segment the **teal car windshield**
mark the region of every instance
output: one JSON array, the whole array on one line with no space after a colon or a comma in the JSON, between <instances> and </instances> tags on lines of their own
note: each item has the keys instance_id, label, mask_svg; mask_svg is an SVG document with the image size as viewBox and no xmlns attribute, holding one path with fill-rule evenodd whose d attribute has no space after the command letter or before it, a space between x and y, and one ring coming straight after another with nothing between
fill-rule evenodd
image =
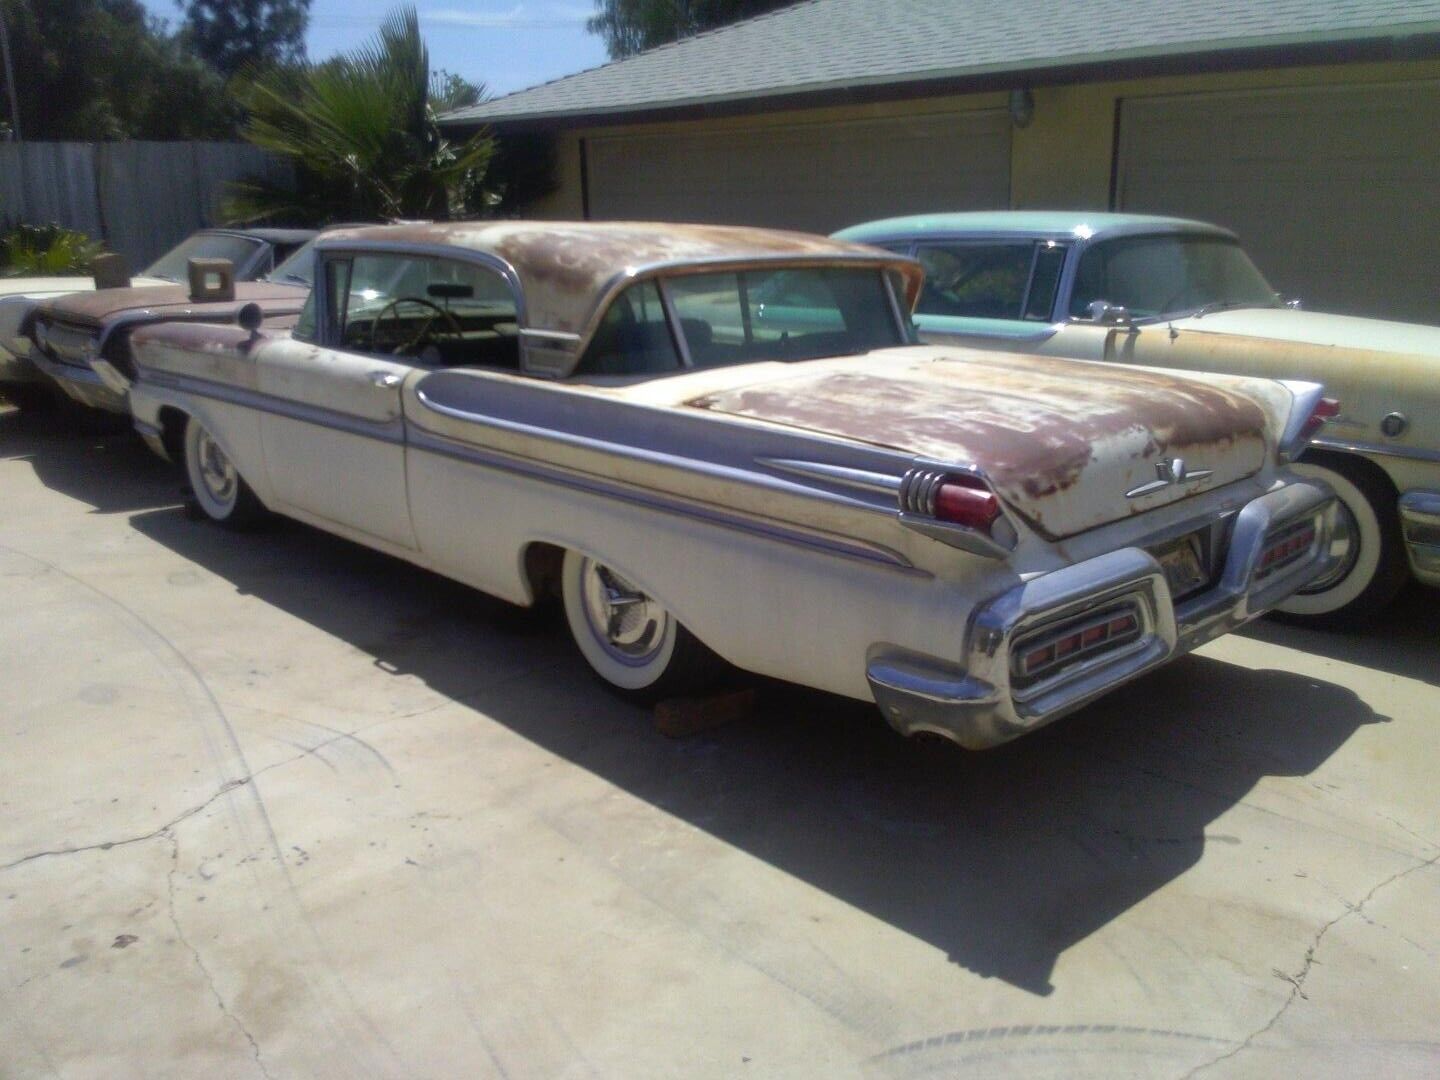
<instances>
[{"instance_id":1,"label":"teal car windshield","mask_svg":"<svg viewBox=\"0 0 1440 1080\"><path fill-rule=\"evenodd\" d=\"M1281 306L1278 296L1237 243L1212 236L1165 235L1121 238L1097 242L1086 249L1080 258L1071 295L1069 316L1081 319L1092 318L1091 305L1097 302L1125 308L1133 319L1150 319L1231 308Z\"/></svg>"}]
</instances>

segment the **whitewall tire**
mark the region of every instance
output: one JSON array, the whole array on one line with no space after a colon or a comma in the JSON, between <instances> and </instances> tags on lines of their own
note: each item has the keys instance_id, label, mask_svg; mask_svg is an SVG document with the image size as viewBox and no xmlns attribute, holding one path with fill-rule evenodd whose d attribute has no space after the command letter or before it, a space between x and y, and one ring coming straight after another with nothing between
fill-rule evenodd
<instances>
[{"instance_id":1,"label":"whitewall tire","mask_svg":"<svg viewBox=\"0 0 1440 1080\"><path fill-rule=\"evenodd\" d=\"M565 553L562 571L562 594L567 623L577 647L596 675L621 696L647 702L702 690L726 670L724 664L656 601L621 574L597 560L572 550Z\"/></svg>"},{"instance_id":2,"label":"whitewall tire","mask_svg":"<svg viewBox=\"0 0 1440 1080\"><path fill-rule=\"evenodd\" d=\"M208 518L227 527L238 529L249 528L264 519L266 511L220 445L198 419L191 417L186 424L184 447L184 461L188 479L197 504Z\"/></svg>"},{"instance_id":3,"label":"whitewall tire","mask_svg":"<svg viewBox=\"0 0 1440 1080\"><path fill-rule=\"evenodd\" d=\"M1277 607L1278 611L1298 621L1345 625L1361 622L1378 612L1393 599L1408 576L1394 493L1383 479L1376 476L1366 462L1344 455L1313 453L1291 467L1299 475L1321 479L1330 485L1340 502L1331 553L1336 557L1336 568Z\"/></svg>"}]
</instances>

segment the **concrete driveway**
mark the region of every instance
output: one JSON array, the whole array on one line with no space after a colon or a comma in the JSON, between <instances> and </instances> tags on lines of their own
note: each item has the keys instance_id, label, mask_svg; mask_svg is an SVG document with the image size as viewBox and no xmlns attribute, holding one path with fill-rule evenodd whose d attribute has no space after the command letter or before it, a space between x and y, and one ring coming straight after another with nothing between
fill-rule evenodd
<instances>
[{"instance_id":1,"label":"concrete driveway","mask_svg":"<svg viewBox=\"0 0 1440 1080\"><path fill-rule=\"evenodd\" d=\"M0 411L0 1076L424 1077L822 1077L1416 1075L1440 1073L1440 800L1435 799L1440 668L1434 593L1408 596L1392 625L1359 638L1264 625L1214 644L1046 731L984 756L900 740L867 706L766 684L751 718L678 741L597 689L556 620L522 614L407 566L293 524L239 537L187 517L176 474L126 437L59 436Z\"/></svg>"}]
</instances>

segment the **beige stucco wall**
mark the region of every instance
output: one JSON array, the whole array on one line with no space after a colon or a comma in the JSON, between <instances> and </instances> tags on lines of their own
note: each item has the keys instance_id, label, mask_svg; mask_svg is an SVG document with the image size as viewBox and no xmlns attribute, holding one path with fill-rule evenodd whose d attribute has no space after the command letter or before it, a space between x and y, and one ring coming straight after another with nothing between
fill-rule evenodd
<instances>
[{"instance_id":1,"label":"beige stucco wall","mask_svg":"<svg viewBox=\"0 0 1440 1080\"><path fill-rule=\"evenodd\" d=\"M1011 207L1108 208L1117 101L1157 95L1321 85L1378 83L1440 77L1440 61L1415 61L1304 67L1036 87L1034 117L1029 127L1013 129L1011 153ZM555 219L577 219L583 216L580 156L581 139L604 135L702 130L716 132L793 124L873 118L932 112L1005 107L1007 94L983 93L820 109L786 110L750 116L567 130L558 135L557 190L527 208L532 216Z\"/></svg>"}]
</instances>

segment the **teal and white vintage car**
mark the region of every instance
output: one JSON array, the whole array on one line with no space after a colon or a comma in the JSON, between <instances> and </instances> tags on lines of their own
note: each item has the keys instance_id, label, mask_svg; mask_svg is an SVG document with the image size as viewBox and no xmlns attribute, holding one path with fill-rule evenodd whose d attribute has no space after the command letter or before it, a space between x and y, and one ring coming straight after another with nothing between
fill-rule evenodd
<instances>
[{"instance_id":1,"label":"teal and white vintage car","mask_svg":"<svg viewBox=\"0 0 1440 1080\"><path fill-rule=\"evenodd\" d=\"M1320 382L1340 405L1295 468L1330 484L1341 501L1335 569L1280 606L1283 611L1315 621L1345 624L1376 614L1412 574L1427 585L1440 586L1440 327L1302 311L1280 299L1228 230L1188 220L1127 214L1016 212L936 214L879 221L843 230L836 237L876 244L917 258L927 269L927 282L914 312L922 339L1047 355Z\"/></svg>"},{"instance_id":2,"label":"teal and white vintage car","mask_svg":"<svg viewBox=\"0 0 1440 1080\"><path fill-rule=\"evenodd\" d=\"M274 510L415 563L520 605L558 593L579 652L613 689L652 698L686 691L728 664L875 703L900 731L932 731L978 749L1018 736L1259 615L1328 570L1334 501L1326 484L1294 475L1284 463L1304 446L1321 393L1319 386L916 345L907 312L923 281L919 264L874 248L770 230L653 224L501 222L337 229L318 239L315 285L294 332L265 332L252 309L238 327L171 323L136 330L130 402L139 430L159 453L183 461L200 508L218 522L240 526Z\"/></svg>"}]
</instances>

